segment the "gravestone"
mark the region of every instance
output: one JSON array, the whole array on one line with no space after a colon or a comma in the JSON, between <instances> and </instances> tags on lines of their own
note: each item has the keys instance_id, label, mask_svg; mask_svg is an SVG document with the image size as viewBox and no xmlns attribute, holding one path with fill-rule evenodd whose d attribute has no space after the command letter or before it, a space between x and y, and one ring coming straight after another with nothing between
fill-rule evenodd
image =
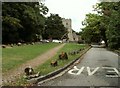
<instances>
[{"instance_id":1,"label":"gravestone","mask_svg":"<svg viewBox=\"0 0 120 88\"><path fill-rule=\"evenodd\" d=\"M24 71L26 73L26 77L27 76L34 74L34 71L32 67L30 66L28 67L26 67Z\"/></svg>"},{"instance_id":2,"label":"gravestone","mask_svg":"<svg viewBox=\"0 0 120 88\"><path fill-rule=\"evenodd\" d=\"M56 61L52 61L51 64L51 66L55 66L53 67L58 66L58 62Z\"/></svg>"},{"instance_id":3,"label":"gravestone","mask_svg":"<svg viewBox=\"0 0 120 88\"><path fill-rule=\"evenodd\" d=\"M64 60L64 59L68 59L68 56L66 52L62 52L59 56L59 59Z\"/></svg>"}]
</instances>

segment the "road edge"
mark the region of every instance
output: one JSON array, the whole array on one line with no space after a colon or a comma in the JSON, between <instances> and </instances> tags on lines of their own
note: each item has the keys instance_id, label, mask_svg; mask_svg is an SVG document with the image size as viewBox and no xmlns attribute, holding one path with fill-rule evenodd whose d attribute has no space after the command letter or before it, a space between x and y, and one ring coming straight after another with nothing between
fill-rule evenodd
<instances>
[{"instance_id":1,"label":"road edge","mask_svg":"<svg viewBox=\"0 0 120 88\"><path fill-rule=\"evenodd\" d=\"M90 46L84 50L83 51L78 58L75 59L63 67L52 72L47 74L48 75L41 76L37 78L32 78L34 79L29 80L27 80L35 85L39 85L43 83L56 78L63 75L65 73L75 65L78 63L80 63L80 61L84 58L80 58L90 49L91 49L91 46Z\"/></svg>"}]
</instances>

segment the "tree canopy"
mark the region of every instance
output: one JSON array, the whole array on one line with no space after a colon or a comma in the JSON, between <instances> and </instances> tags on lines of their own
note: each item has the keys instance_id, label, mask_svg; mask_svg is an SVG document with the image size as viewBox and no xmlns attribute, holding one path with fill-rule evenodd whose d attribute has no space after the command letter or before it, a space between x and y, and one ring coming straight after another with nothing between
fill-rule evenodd
<instances>
[{"instance_id":1,"label":"tree canopy","mask_svg":"<svg viewBox=\"0 0 120 88\"><path fill-rule=\"evenodd\" d=\"M99 27L100 23L100 19L101 17L100 16L96 14L92 14L90 13L91 14L87 14L85 20L83 21L83 25L87 26L86 27L82 29L82 33L84 33L82 35L83 37L87 43L95 42L99 42L101 38L100 31L100 25Z\"/></svg>"},{"instance_id":2,"label":"tree canopy","mask_svg":"<svg viewBox=\"0 0 120 88\"><path fill-rule=\"evenodd\" d=\"M57 14L51 14L50 16L46 18L45 24L45 28L43 37L47 39L51 38L56 39L61 39L61 38L67 31L67 30L64 26L62 22L62 18Z\"/></svg>"},{"instance_id":3,"label":"tree canopy","mask_svg":"<svg viewBox=\"0 0 120 88\"><path fill-rule=\"evenodd\" d=\"M39 41L42 35L43 37L43 39L47 39L51 38L56 39L61 39L61 38L67 31L63 24L62 23L62 18L57 14L51 14L50 16L46 17L45 16L48 12L49 9L43 4L41 2L40 4L37 2L3 2L2 5L2 35L2 43L5 44L13 43L24 42L30 42Z\"/></svg>"},{"instance_id":4,"label":"tree canopy","mask_svg":"<svg viewBox=\"0 0 120 88\"><path fill-rule=\"evenodd\" d=\"M83 20L83 25L85 25L85 28L81 29L83 30L82 33L83 33L82 36L85 40L86 42L90 43L96 40L96 39L98 40L102 39L103 40L105 41L106 45L110 48L115 49L119 49L120 47L120 30L119 32L120 24L120 2L103 2L99 3L94 6L94 10L98 12L98 14L87 14L85 20L84 22ZM93 39L94 37L95 39Z\"/></svg>"},{"instance_id":5,"label":"tree canopy","mask_svg":"<svg viewBox=\"0 0 120 88\"><path fill-rule=\"evenodd\" d=\"M48 8L41 3L40 5L38 2L3 2L2 5L2 35L3 33L2 38L2 42L6 44L7 43L16 43L22 41L28 42L35 41L37 40L37 36L35 35L41 35L44 27L45 19L44 15L47 14L48 10Z\"/></svg>"}]
</instances>

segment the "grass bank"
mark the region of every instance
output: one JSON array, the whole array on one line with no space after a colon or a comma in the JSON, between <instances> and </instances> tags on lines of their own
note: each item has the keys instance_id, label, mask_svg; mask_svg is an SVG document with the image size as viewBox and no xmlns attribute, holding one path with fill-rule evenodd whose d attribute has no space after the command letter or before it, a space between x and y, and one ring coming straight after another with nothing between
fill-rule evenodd
<instances>
[{"instance_id":1,"label":"grass bank","mask_svg":"<svg viewBox=\"0 0 120 88\"><path fill-rule=\"evenodd\" d=\"M83 48L87 48L88 46L87 45L83 45L74 43L67 43L64 47L59 50L55 56L48 60L47 61L36 68L34 68L35 73L36 72L40 72L41 75L45 75L62 67L69 63L73 60L79 57L82 51L78 54L74 55L69 55L68 52L75 50L78 50ZM5 85L19 86L28 86L32 85L31 83L27 82L27 80L23 78L25 77L21 77L21 79L16 80L16 82L12 84L7 84ZM61 52L67 52L68 55L68 60L58 60L59 58L58 57L60 53L61 55ZM53 68L50 64L52 60L53 62L53 60L57 60L58 62L58 66L54 67ZM49 46L47 45L46 45L47 47Z\"/></svg>"},{"instance_id":2,"label":"grass bank","mask_svg":"<svg viewBox=\"0 0 120 88\"><path fill-rule=\"evenodd\" d=\"M27 61L32 59L38 56L39 55L40 55L50 49L54 47L59 45L60 44L52 43L44 43L46 44L42 44L28 45L19 46L15 46L12 48L3 48L2 51L2 72L4 73L8 71L9 70L16 68Z\"/></svg>"},{"instance_id":3,"label":"grass bank","mask_svg":"<svg viewBox=\"0 0 120 88\"><path fill-rule=\"evenodd\" d=\"M37 72L38 70L41 74L42 75L48 74L49 73L64 66L69 63L73 60L79 57L81 53L74 55L69 55L68 52L75 50L78 50L89 46L85 45L84 45L73 43L67 43L63 48L59 50L55 56L47 61L43 64L39 66L36 70ZM59 56L58 58L59 54L61 54L61 52L67 52L68 57L68 60L59 60ZM58 66L54 67L50 65L51 61L53 61L56 60L58 61Z\"/></svg>"}]
</instances>

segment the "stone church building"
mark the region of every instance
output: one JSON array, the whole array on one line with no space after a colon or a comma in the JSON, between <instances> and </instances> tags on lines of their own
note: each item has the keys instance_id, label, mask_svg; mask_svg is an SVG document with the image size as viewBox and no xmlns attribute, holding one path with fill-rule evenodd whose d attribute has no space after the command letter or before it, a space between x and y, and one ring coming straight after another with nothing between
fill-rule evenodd
<instances>
[{"instance_id":1,"label":"stone church building","mask_svg":"<svg viewBox=\"0 0 120 88\"><path fill-rule=\"evenodd\" d=\"M72 27L72 20L71 19L67 19L63 18L62 21L62 22L65 28L66 27L68 31L67 37L68 35L68 41L71 42L78 42L79 40L79 36L75 34L77 33L73 32Z\"/></svg>"}]
</instances>

